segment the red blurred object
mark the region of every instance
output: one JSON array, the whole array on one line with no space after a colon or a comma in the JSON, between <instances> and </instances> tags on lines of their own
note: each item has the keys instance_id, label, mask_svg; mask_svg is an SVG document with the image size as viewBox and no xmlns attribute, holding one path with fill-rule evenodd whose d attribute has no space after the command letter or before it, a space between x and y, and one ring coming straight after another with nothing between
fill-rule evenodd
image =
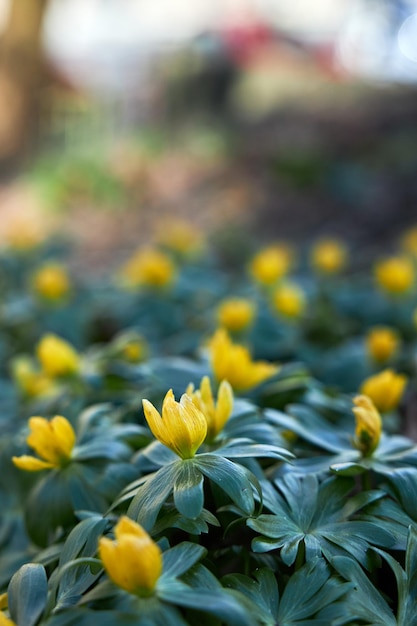
<instances>
[{"instance_id":1,"label":"red blurred object","mask_svg":"<svg viewBox=\"0 0 417 626\"><path fill-rule=\"evenodd\" d=\"M274 32L268 25L259 21L254 22L233 24L222 28L220 34L226 49L235 63L240 66L245 66L250 63L260 50L269 44L274 40Z\"/></svg>"}]
</instances>

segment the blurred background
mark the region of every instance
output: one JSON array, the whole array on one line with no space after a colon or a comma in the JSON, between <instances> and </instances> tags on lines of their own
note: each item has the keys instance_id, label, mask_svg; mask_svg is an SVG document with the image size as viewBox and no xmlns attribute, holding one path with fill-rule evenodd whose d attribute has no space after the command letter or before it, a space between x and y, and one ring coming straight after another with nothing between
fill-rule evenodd
<instances>
[{"instance_id":1,"label":"blurred background","mask_svg":"<svg viewBox=\"0 0 417 626\"><path fill-rule=\"evenodd\" d=\"M223 247L244 245L246 233L256 233L260 240L288 238L296 244L321 235L343 236L370 255L387 250L407 228L417 223L417 0L259 0L27 0L0 0L0 237L29 218L59 224L60 233L75 239L78 261L96 269L149 237L156 224L175 214L211 231Z\"/></svg>"}]
</instances>

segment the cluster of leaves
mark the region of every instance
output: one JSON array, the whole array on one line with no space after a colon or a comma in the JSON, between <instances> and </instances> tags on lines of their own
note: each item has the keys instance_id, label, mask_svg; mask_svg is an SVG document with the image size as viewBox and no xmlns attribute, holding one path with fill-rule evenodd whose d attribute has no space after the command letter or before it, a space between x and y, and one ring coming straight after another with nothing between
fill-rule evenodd
<instances>
[{"instance_id":1,"label":"cluster of leaves","mask_svg":"<svg viewBox=\"0 0 417 626\"><path fill-rule=\"evenodd\" d=\"M271 307L270 293L246 273L237 275L218 266L213 250L197 256L167 248L177 268L175 279L164 287L148 284L125 290L116 277L90 285L74 283L66 298L47 301L31 289L30 273L54 251L43 246L21 252L4 251L0 266L4 298L1 312L0 339L5 363L1 378L2 426L0 491L4 509L0 524L0 591L7 592L6 611L16 626L92 626L98 619L101 624L185 626L191 624L252 626L409 625L417 623L417 445L402 433L397 408L384 418L385 431L371 455L356 448L352 399L364 377L379 369L366 352L365 333L376 323L391 324L403 338L403 347L394 355L394 364L414 381L413 292L394 300L379 292L368 275L337 279L301 269L299 279L309 304L298 318L289 320ZM263 382L235 392L234 410L222 430L189 458L180 458L152 436L142 410L143 398L160 408L168 388L178 397L191 383L198 387L204 375L218 382L204 344L216 328L219 304L232 292L257 304L253 324L234 333L236 339L250 346L255 357L280 363L279 369ZM127 592L111 581L98 553L99 539L112 535L119 518L126 515L146 530L162 551L163 571L149 596ZM80 370L58 380L51 393L29 393L7 369L23 351L35 360L35 347L45 332L53 332L73 343L80 352ZM27 453L27 418L34 414L49 417L64 415L75 429L76 441L69 463L33 474L14 466L10 458Z\"/></svg>"}]
</instances>

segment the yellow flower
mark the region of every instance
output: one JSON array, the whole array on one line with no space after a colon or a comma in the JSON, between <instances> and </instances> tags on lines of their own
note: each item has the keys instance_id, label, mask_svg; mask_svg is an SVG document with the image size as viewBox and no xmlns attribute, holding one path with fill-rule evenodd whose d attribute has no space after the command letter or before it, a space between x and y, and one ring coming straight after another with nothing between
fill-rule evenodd
<instances>
[{"instance_id":1,"label":"yellow flower","mask_svg":"<svg viewBox=\"0 0 417 626\"><path fill-rule=\"evenodd\" d=\"M355 432L355 446L366 456L372 453L378 445L382 430L382 422L380 414L370 398L365 395L358 395L353 400L354 405L353 412L355 416L356 425Z\"/></svg>"},{"instance_id":2,"label":"yellow flower","mask_svg":"<svg viewBox=\"0 0 417 626\"><path fill-rule=\"evenodd\" d=\"M50 300L59 300L67 296L70 290L70 282L68 274L65 268L59 264L55 263L48 263L42 267L34 274L32 283L35 293L43 298Z\"/></svg>"},{"instance_id":3,"label":"yellow flower","mask_svg":"<svg viewBox=\"0 0 417 626\"><path fill-rule=\"evenodd\" d=\"M342 242L336 239L329 238L318 241L314 246L311 253L311 262L314 269L323 274L334 274L339 272L346 266L348 255L346 247Z\"/></svg>"},{"instance_id":4,"label":"yellow flower","mask_svg":"<svg viewBox=\"0 0 417 626\"><path fill-rule=\"evenodd\" d=\"M131 257L121 269L121 277L127 287L131 287L144 286L156 288L162 288L172 283L175 277L175 267L172 261L168 255L159 250L150 248L148 249L140 250Z\"/></svg>"},{"instance_id":5,"label":"yellow flower","mask_svg":"<svg viewBox=\"0 0 417 626\"><path fill-rule=\"evenodd\" d=\"M384 291L393 295L400 295L405 293L410 290L414 283L415 279L414 267L410 259L399 256L388 258L377 263L375 270L375 278L378 286Z\"/></svg>"},{"instance_id":6,"label":"yellow flower","mask_svg":"<svg viewBox=\"0 0 417 626\"><path fill-rule=\"evenodd\" d=\"M12 375L18 387L26 396L33 397L47 396L53 394L57 388L54 380L44 373L36 369L31 359L24 356L15 358L12 364Z\"/></svg>"},{"instance_id":7,"label":"yellow flower","mask_svg":"<svg viewBox=\"0 0 417 626\"><path fill-rule=\"evenodd\" d=\"M399 347L400 341L398 333L394 329L383 326L378 326L371 329L368 333L366 339L366 345L368 353L373 360L378 363L383 363L389 360L397 351Z\"/></svg>"},{"instance_id":8,"label":"yellow flower","mask_svg":"<svg viewBox=\"0 0 417 626\"><path fill-rule=\"evenodd\" d=\"M161 416L152 403L144 398L143 403L145 417L153 434L161 443L169 448L183 459L192 458L207 436L207 421L203 414L195 405L191 397L185 393L181 397L180 402L176 402L173 392L169 389L163 401Z\"/></svg>"},{"instance_id":9,"label":"yellow flower","mask_svg":"<svg viewBox=\"0 0 417 626\"><path fill-rule=\"evenodd\" d=\"M13 621L9 618L2 612L0 612L0 626L17 626L14 621Z\"/></svg>"},{"instance_id":10,"label":"yellow flower","mask_svg":"<svg viewBox=\"0 0 417 626\"><path fill-rule=\"evenodd\" d=\"M404 251L413 255L413 256L417 256L417 225L405 232L401 241L401 245Z\"/></svg>"},{"instance_id":11,"label":"yellow flower","mask_svg":"<svg viewBox=\"0 0 417 626\"><path fill-rule=\"evenodd\" d=\"M212 338L209 343L209 348L212 368L217 380L227 380L235 390L241 391L249 389L264 381L273 375L279 370L278 366L272 364L264 361L253 361L250 352L245 346L237 344L233 344L225 329L219 329Z\"/></svg>"},{"instance_id":12,"label":"yellow flower","mask_svg":"<svg viewBox=\"0 0 417 626\"><path fill-rule=\"evenodd\" d=\"M4 610L8 608L8 596L7 592L5 592L0 594L0 611Z\"/></svg>"},{"instance_id":13,"label":"yellow flower","mask_svg":"<svg viewBox=\"0 0 417 626\"><path fill-rule=\"evenodd\" d=\"M249 267L250 272L256 281L262 285L269 286L275 283L288 273L292 262L292 254L290 249L283 245L274 245L266 248L260 251L252 260Z\"/></svg>"},{"instance_id":14,"label":"yellow flower","mask_svg":"<svg viewBox=\"0 0 417 626\"><path fill-rule=\"evenodd\" d=\"M125 344L122 350L122 354L125 360L131 363L138 363L143 360L146 354L146 347L143 342L138 340L134 341L133 340Z\"/></svg>"},{"instance_id":15,"label":"yellow flower","mask_svg":"<svg viewBox=\"0 0 417 626\"><path fill-rule=\"evenodd\" d=\"M274 307L279 314L289 318L297 318L302 314L305 308L306 300L305 295L301 288L294 284L289 282L287 282L277 287L272 296L272 300Z\"/></svg>"},{"instance_id":16,"label":"yellow flower","mask_svg":"<svg viewBox=\"0 0 417 626\"><path fill-rule=\"evenodd\" d=\"M396 409L401 399L405 387L407 383L407 376L395 373L392 369L387 369L379 373L366 379L361 386L360 392L369 397L380 412L387 412Z\"/></svg>"},{"instance_id":17,"label":"yellow flower","mask_svg":"<svg viewBox=\"0 0 417 626\"><path fill-rule=\"evenodd\" d=\"M160 225L156 240L162 245L183 257L193 255L200 252L203 248L203 238L201 232L193 224L184 220L177 219L173 220L166 220Z\"/></svg>"},{"instance_id":18,"label":"yellow flower","mask_svg":"<svg viewBox=\"0 0 417 626\"><path fill-rule=\"evenodd\" d=\"M79 370L80 358L78 354L75 350L69 343L55 335L51 333L43 336L37 347L37 355L43 369L46 374L52 377L66 376L75 374Z\"/></svg>"},{"instance_id":19,"label":"yellow flower","mask_svg":"<svg viewBox=\"0 0 417 626\"><path fill-rule=\"evenodd\" d=\"M223 428L232 413L233 407L233 391L231 386L228 382L224 380L220 383L216 403L214 401L209 376L204 376L201 382L199 390L194 391L194 387L191 383L186 392L192 399L195 405L204 415L207 421L207 435L206 440L212 441Z\"/></svg>"},{"instance_id":20,"label":"yellow flower","mask_svg":"<svg viewBox=\"0 0 417 626\"><path fill-rule=\"evenodd\" d=\"M71 458L71 455L76 439L75 433L69 421L64 416L56 416L50 421L42 417L34 416L29 419L29 427L31 431L26 441L28 445L38 454L39 458L33 456L25 455L18 457L12 457L13 463L19 468L28 471L39 471L45 469L59 468L67 465Z\"/></svg>"},{"instance_id":21,"label":"yellow flower","mask_svg":"<svg viewBox=\"0 0 417 626\"><path fill-rule=\"evenodd\" d=\"M226 300L221 303L218 309L218 319L221 326L232 332L238 332L245 329L252 323L255 313L255 304L249 300L242 298L232 298Z\"/></svg>"},{"instance_id":22,"label":"yellow flower","mask_svg":"<svg viewBox=\"0 0 417 626\"><path fill-rule=\"evenodd\" d=\"M99 541L99 556L109 577L116 585L132 594L144 597L151 595L162 572L162 554L159 547L142 527L126 516L122 516L115 527L115 541L102 536Z\"/></svg>"}]
</instances>

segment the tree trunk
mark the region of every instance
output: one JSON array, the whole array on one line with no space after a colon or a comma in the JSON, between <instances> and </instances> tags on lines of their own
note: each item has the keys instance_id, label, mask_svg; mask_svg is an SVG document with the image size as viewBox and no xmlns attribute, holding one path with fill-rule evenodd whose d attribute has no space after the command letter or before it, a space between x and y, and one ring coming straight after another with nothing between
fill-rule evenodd
<instances>
[{"instance_id":1,"label":"tree trunk","mask_svg":"<svg viewBox=\"0 0 417 626\"><path fill-rule=\"evenodd\" d=\"M41 34L43 17L49 0L12 0L7 26L0 43L0 163L7 164L11 161L25 156L32 145L33 135L36 130L41 92L47 75L42 52Z\"/></svg>"}]
</instances>

